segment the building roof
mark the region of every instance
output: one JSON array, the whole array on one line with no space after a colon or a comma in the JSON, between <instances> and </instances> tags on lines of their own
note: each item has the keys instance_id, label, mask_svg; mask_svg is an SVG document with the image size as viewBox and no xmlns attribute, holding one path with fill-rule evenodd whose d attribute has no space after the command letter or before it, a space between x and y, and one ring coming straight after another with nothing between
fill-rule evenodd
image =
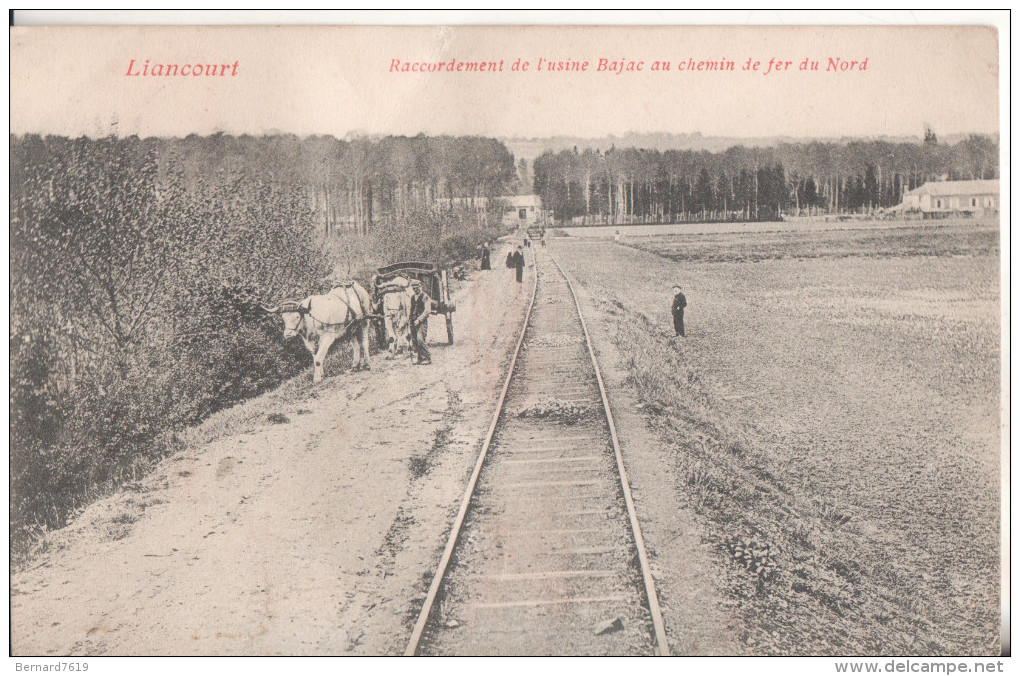
<instances>
[{"instance_id":1,"label":"building roof","mask_svg":"<svg viewBox=\"0 0 1020 676\"><path fill-rule=\"evenodd\" d=\"M928 182L906 193L906 195L930 195L939 196L962 195L976 195L999 194L999 179L992 180L973 180Z\"/></svg>"},{"instance_id":2,"label":"building roof","mask_svg":"<svg viewBox=\"0 0 1020 676\"><path fill-rule=\"evenodd\" d=\"M505 201L511 206L516 208L531 207L541 208L542 204L540 195L531 194L529 195L517 195L505 196L500 199Z\"/></svg>"}]
</instances>

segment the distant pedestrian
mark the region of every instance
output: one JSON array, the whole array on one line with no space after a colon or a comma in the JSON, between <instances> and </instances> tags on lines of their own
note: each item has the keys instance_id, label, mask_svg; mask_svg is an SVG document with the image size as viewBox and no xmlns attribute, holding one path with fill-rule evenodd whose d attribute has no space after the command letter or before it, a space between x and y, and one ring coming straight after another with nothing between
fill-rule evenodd
<instances>
[{"instance_id":1,"label":"distant pedestrian","mask_svg":"<svg viewBox=\"0 0 1020 676\"><path fill-rule=\"evenodd\" d=\"M481 255L480 270L491 270L490 253L489 245L487 242L482 245Z\"/></svg>"},{"instance_id":2,"label":"distant pedestrian","mask_svg":"<svg viewBox=\"0 0 1020 676\"><path fill-rule=\"evenodd\" d=\"M523 239L523 246L526 248L530 248L530 242L531 244L530 235Z\"/></svg>"},{"instance_id":3,"label":"distant pedestrian","mask_svg":"<svg viewBox=\"0 0 1020 676\"><path fill-rule=\"evenodd\" d=\"M431 354L427 347L428 320L432 309L432 299L424 292L421 282L413 279L411 283L413 294L411 301L410 313L411 320L412 364L431 365Z\"/></svg>"},{"instance_id":4,"label":"distant pedestrian","mask_svg":"<svg viewBox=\"0 0 1020 676\"><path fill-rule=\"evenodd\" d=\"M511 251L507 254L506 261L506 268L510 269L514 267L514 262L515 258L514 255L515 251Z\"/></svg>"},{"instance_id":5,"label":"distant pedestrian","mask_svg":"<svg viewBox=\"0 0 1020 676\"><path fill-rule=\"evenodd\" d=\"M516 272L516 281L520 284L523 280L523 271L525 264L525 260L524 255L520 246L518 246L516 251L512 253L511 258L512 258L511 267L515 268Z\"/></svg>"},{"instance_id":6,"label":"distant pedestrian","mask_svg":"<svg viewBox=\"0 0 1020 676\"><path fill-rule=\"evenodd\" d=\"M684 312L687 305L687 300L680 285L675 285L673 288L674 295L671 308L674 328L677 337L685 337Z\"/></svg>"}]
</instances>

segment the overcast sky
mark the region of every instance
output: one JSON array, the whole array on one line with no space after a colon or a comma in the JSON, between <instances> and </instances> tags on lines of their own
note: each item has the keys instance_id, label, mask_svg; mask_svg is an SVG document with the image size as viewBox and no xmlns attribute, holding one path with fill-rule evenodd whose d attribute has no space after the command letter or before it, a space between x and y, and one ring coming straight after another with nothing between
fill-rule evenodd
<instances>
[{"instance_id":1,"label":"overcast sky","mask_svg":"<svg viewBox=\"0 0 1020 676\"><path fill-rule=\"evenodd\" d=\"M537 137L556 135L598 136L636 132L665 132L748 137L776 136L815 137L898 135L919 136L927 123L941 135L970 132L993 133L999 130L998 35L993 27L619 27L211 28L14 28L11 33L11 129L13 133L106 134L166 135L291 132L297 134L466 134ZM236 77L129 77L131 60L136 73L144 62L177 64L238 63ZM393 73L392 60L416 63L502 60L504 71L495 73ZM537 72L538 59L589 61L588 73ZM677 71L677 62L733 60L734 72ZM612 61L644 61L643 72L596 72L600 57ZM865 71L825 72L829 58L868 62ZM764 74L770 59L791 63L790 70ZM803 72L797 68L804 59L818 61L820 70ZM671 71L651 72L653 61L670 61ZM516 59L530 62L528 73L510 70ZM748 59L761 62L758 72L741 70Z\"/></svg>"}]
</instances>

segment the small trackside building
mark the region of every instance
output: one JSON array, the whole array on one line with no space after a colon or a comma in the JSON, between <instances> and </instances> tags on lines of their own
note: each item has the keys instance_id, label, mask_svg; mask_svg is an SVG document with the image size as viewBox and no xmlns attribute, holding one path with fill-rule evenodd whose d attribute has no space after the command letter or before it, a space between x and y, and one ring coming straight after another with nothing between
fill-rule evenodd
<instances>
[{"instance_id":1,"label":"small trackside building","mask_svg":"<svg viewBox=\"0 0 1020 676\"><path fill-rule=\"evenodd\" d=\"M974 180L929 182L904 194L903 201L896 209L905 212L920 212L926 218L936 218L952 216L969 216L977 218L997 215L999 211L999 179L992 180Z\"/></svg>"},{"instance_id":2,"label":"small trackside building","mask_svg":"<svg viewBox=\"0 0 1020 676\"><path fill-rule=\"evenodd\" d=\"M503 210L502 222L504 226L517 227L527 227L545 222L541 198L537 195L523 195L507 196L500 198L504 205Z\"/></svg>"}]
</instances>

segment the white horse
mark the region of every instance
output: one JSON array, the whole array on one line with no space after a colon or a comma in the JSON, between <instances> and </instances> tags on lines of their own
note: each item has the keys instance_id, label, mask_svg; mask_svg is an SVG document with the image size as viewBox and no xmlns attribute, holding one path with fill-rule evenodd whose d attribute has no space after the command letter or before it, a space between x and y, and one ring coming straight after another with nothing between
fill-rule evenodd
<instances>
[{"instance_id":1,"label":"white horse","mask_svg":"<svg viewBox=\"0 0 1020 676\"><path fill-rule=\"evenodd\" d=\"M380 285L377 292L381 300L381 309L384 316L384 323L387 346L392 358L410 346L410 307L413 294L408 278L397 276Z\"/></svg>"},{"instance_id":2,"label":"white horse","mask_svg":"<svg viewBox=\"0 0 1020 676\"><path fill-rule=\"evenodd\" d=\"M320 382L324 375L324 363L329 349L338 338L345 338L352 346L354 358L352 371L370 370L369 341L369 321L367 317L371 312L371 300L366 290L356 282L347 282L325 294L309 296L300 301L288 300L273 308L263 307L266 312L280 314L285 324L284 339L299 335L314 359L313 382Z\"/></svg>"}]
</instances>

